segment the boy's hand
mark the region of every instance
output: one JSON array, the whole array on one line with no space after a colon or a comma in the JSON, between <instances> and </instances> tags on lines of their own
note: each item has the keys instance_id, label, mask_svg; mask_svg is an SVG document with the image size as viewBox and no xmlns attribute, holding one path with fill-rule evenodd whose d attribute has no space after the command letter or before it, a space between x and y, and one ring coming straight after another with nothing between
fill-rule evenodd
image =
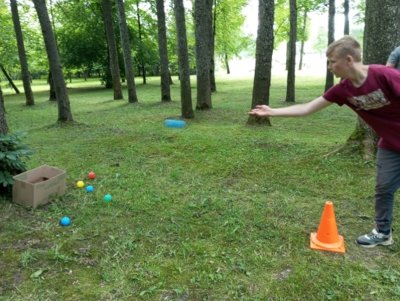
<instances>
[{"instance_id":1,"label":"boy's hand","mask_svg":"<svg viewBox=\"0 0 400 301\"><path fill-rule=\"evenodd\" d=\"M251 115L254 115L262 117L267 117L272 116L272 111L273 109L266 105L258 105L248 113Z\"/></svg>"}]
</instances>

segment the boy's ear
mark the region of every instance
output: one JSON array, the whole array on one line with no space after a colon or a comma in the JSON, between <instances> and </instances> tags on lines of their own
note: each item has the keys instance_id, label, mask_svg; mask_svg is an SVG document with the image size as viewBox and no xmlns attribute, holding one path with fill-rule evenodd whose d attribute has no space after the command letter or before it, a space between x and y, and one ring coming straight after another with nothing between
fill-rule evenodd
<instances>
[{"instance_id":1,"label":"boy's ear","mask_svg":"<svg viewBox=\"0 0 400 301\"><path fill-rule=\"evenodd\" d=\"M354 62L354 58L350 55L347 55L345 59L347 63L348 62L349 63Z\"/></svg>"}]
</instances>

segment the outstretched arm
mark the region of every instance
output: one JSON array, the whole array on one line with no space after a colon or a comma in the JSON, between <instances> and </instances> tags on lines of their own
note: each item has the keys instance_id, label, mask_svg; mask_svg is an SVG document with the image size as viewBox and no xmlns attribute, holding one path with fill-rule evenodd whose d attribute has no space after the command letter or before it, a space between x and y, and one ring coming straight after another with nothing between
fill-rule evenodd
<instances>
[{"instance_id":1,"label":"outstretched arm","mask_svg":"<svg viewBox=\"0 0 400 301\"><path fill-rule=\"evenodd\" d=\"M254 115L262 117L270 117L275 116L286 117L290 117L305 116L321 110L326 107L332 104L332 103L328 101L321 96L307 103L299 104L287 107L279 108L275 109L265 105L259 105L257 106L249 112L250 115Z\"/></svg>"}]
</instances>

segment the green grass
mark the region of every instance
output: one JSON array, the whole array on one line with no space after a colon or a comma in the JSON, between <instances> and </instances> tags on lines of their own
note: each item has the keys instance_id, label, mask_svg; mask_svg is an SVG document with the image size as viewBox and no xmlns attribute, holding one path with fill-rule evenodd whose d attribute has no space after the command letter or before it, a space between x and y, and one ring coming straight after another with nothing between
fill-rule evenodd
<instances>
[{"instance_id":1,"label":"green grass","mask_svg":"<svg viewBox=\"0 0 400 301\"><path fill-rule=\"evenodd\" d=\"M26 108L23 95L12 95L5 89L7 120L12 132L26 132L25 142L36 152L28 162L29 169L45 164L65 169L68 175L66 194L47 205L33 210L0 198L0 300L290 300L398 300L400 296L400 282L399 243L390 247L365 250L355 245L354 238L373 228L373 205L374 167L358 158L338 154L325 156L344 143L355 127L356 116L348 109L333 106L310 117L273 119L273 127L246 126L247 112L250 108L252 85L251 79L218 78L218 92L213 95L213 110L197 113L183 130L165 128L162 121L168 117L179 117L180 112L178 80L172 87L173 103L161 104L158 78L150 78L147 85L137 84L138 104L112 100L112 91L99 88L99 81L74 81L68 84L75 126L56 126L57 106L47 100L48 94L43 85L35 85L36 106ZM339 232L345 237L347 252L343 255L309 249L309 234L317 230L324 204L328 200L333 200ZM324 79L297 77L297 102L304 102L320 95ZM272 84L271 97L273 106L284 106L285 78L275 78ZM86 180L89 170L95 171L97 176L93 183L95 191L91 194L75 187L76 180ZM58 222L63 214L72 217L71 227L59 227ZM113 202L105 203L102 199L107 192L113 195ZM394 229L398 228L398 213L395 209Z\"/></svg>"}]
</instances>

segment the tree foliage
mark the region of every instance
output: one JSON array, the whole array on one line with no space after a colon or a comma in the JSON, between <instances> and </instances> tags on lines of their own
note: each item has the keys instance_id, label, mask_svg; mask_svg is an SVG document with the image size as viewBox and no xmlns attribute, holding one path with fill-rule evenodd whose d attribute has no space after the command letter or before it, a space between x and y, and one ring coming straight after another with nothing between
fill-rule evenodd
<instances>
[{"instance_id":1,"label":"tree foliage","mask_svg":"<svg viewBox=\"0 0 400 301\"><path fill-rule=\"evenodd\" d=\"M12 19L11 14L4 0L0 0L0 30L1 34L0 53L0 63L7 67L14 65L18 63L18 56L15 36L14 33Z\"/></svg>"},{"instance_id":2,"label":"tree foliage","mask_svg":"<svg viewBox=\"0 0 400 301\"><path fill-rule=\"evenodd\" d=\"M215 53L220 60L224 62L227 57L228 59L240 56L241 52L248 49L253 43L252 38L244 33L243 34L242 27L245 21L245 17L242 12L243 9L248 2L245 0L216 0L215 6L216 22L215 26L216 30Z\"/></svg>"},{"instance_id":3,"label":"tree foliage","mask_svg":"<svg viewBox=\"0 0 400 301\"><path fill-rule=\"evenodd\" d=\"M31 149L26 145L22 143L22 136L19 134L11 134L0 134L0 194L10 194L11 192L12 184L14 183L13 176L14 176L22 172L26 171L25 159L29 158L33 153Z\"/></svg>"},{"instance_id":4,"label":"tree foliage","mask_svg":"<svg viewBox=\"0 0 400 301\"><path fill-rule=\"evenodd\" d=\"M77 1L64 0L59 2L54 6L55 17L57 22L56 31L58 44L63 65L69 72L83 71L88 74L101 70L106 63L107 51L103 23L98 21L101 20L100 8L98 3L89 0Z\"/></svg>"}]
</instances>

